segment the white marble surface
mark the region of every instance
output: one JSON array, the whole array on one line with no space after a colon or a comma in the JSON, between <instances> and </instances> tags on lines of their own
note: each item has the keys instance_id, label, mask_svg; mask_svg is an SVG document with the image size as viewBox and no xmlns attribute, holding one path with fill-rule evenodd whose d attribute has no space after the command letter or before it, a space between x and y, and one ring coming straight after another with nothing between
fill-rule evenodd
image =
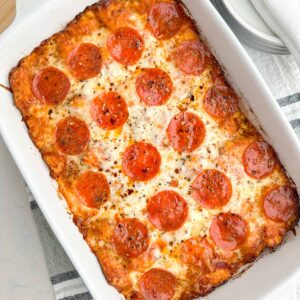
<instances>
[{"instance_id":1,"label":"white marble surface","mask_svg":"<svg viewBox=\"0 0 300 300\"><path fill-rule=\"evenodd\" d=\"M28 198L23 180L4 144L0 136L0 247L0 299L13 300L54 300L53 291L49 279L41 247L37 234L28 203ZM17 22L27 15L33 8L49 0L18 0L20 9ZM294 300L291 291L295 289L294 283L290 282L279 291L267 300ZM300 300L300 292L297 298Z\"/></svg>"},{"instance_id":2,"label":"white marble surface","mask_svg":"<svg viewBox=\"0 0 300 300\"><path fill-rule=\"evenodd\" d=\"M0 136L0 246L0 299L15 300L42 300L53 300L54 298L52 287L51 287L43 254L28 202L28 197L23 179Z\"/></svg>"}]
</instances>

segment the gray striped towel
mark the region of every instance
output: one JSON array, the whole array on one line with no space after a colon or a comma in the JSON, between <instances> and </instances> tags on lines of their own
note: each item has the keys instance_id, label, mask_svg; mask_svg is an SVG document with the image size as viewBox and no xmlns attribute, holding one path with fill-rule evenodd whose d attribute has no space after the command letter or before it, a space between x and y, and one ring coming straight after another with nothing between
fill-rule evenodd
<instances>
[{"instance_id":1,"label":"gray striped towel","mask_svg":"<svg viewBox=\"0 0 300 300\"><path fill-rule=\"evenodd\" d=\"M50 280L54 290L54 295L57 300L89 300L93 299L82 280L69 259L53 233L32 195L29 192L30 198L30 205L36 225L44 253L46 262L48 269Z\"/></svg>"},{"instance_id":2,"label":"gray striped towel","mask_svg":"<svg viewBox=\"0 0 300 300\"><path fill-rule=\"evenodd\" d=\"M245 48L261 73L270 89L273 93L284 113L300 139L300 70L293 58L290 56L276 56L262 53L252 49ZM55 296L57 300L90 300L92 297L60 245L45 220L36 202L31 195L30 200L30 204L45 254L46 262L48 266L50 278L54 290ZM298 299L300 300L300 283L297 291L299 291Z\"/></svg>"}]
</instances>

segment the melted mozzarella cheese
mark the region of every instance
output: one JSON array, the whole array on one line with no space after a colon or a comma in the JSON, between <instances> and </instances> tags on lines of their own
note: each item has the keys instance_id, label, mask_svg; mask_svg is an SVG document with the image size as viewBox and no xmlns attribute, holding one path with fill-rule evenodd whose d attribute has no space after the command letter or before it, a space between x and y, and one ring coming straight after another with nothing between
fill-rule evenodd
<instances>
[{"instance_id":1,"label":"melted mozzarella cheese","mask_svg":"<svg viewBox=\"0 0 300 300\"><path fill-rule=\"evenodd\" d=\"M132 19L145 41L145 50L141 59L137 65L126 67L113 60L109 55L105 58L103 68L98 76L88 80L79 82L71 78L72 88L69 99L53 110L50 123L54 126L64 117L71 115L77 116L86 122L90 129L91 137L90 146L99 161L99 167L107 178L111 188L111 199L100 208L94 219L106 217L112 220L117 213L127 218L137 218L146 224L151 228L150 235L151 244L159 239L166 242L168 251L181 242L194 236L203 236L209 234L209 227L212 219L219 211L228 211L241 213L247 202L258 203L259 191L265 186L275 181L279 182L283 179L280 173L276 172L269 178L259 181L250 178L244 173L242 162L232 159L225 173L231 181L233 188L233 194L230 202L221 209L211 210L201 209L191 195L191 184L201 170L210 168L219 169L218 161L221 155L220 150L231 137L230 133L220 127L202 108L202 103L205 92L212 84L209 75L205 72L199 76L188 76L183 74L169 58L175 47L175 39L159 42L145 29L145 20L141 20L138 16L133 15ZM155 228L149 223L146 211L147 199L158 192L171 189L176 191L187 201L189 209L188 219L180 229L174 232L162 232ZM169 146L166 131L168 125L171 119L183 109L197 114L206 126L206 136L202 145L192 153L186 154L179 154ZM161 169L158 175L148 182L132 182L122 171L122 155L127 147L135 141L146 141L152 144L159 150L162 160ZM92 120L90 112L90 103L96 96L111 90L117 92L124 98L128 105L129 113L129 118L126 124L120 129L108 132L102 129ZM149 68L154 66L160 68L168 73L172 79L174 88L172 95L166 104L161 106L147 107L140 101L135 88L135 81L142 68ZM162 253L158 251L155 255L155 262L152 267L166 268L180 278L185 276L186 267L167 253ZM109 32L106 28L102 28L90 36L86 36L82 41L96 44L106 53L106 42ZM249 223L250 230L254 230L256 226L251 218L255 216L255 223L263 224L264 220L260 213L258 205L254 205L254 210L245 217ZM83 171L87 169L80 155L68 158L73 162ZM50 57L50 63L61 69L72 78L66 65ZM136 288L141 272L132 272L130 276ZM178 187L171 187L172 180L178 181Z\"/></svg>"}]
</instances>

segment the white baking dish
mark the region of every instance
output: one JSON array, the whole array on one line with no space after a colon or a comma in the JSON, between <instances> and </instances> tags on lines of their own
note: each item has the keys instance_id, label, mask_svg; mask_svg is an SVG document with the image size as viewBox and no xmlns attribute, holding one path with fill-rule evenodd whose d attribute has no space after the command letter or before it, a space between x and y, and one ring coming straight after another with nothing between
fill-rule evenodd
<instances>
[{"instance_id":1,"label":"white baking dish","mask_svg":"<svg viewBox=\"0 0 300 300\"><path fill-rule=\"evenodd\" d=\"M1 88L0 93L0 131L47 220L95 299L108 300L120 299L120 295L111 287L107 284L96 259L82 238L67 212L64 203L57 195L55 182L50 178L48 170L30 139L20 114L14 106L11 94ZM300 190L300 146L295 134L286 120L260 75L235 37L208 0L186 0L185 3L198 23L203 35L208 41L217 57L228 73L228 77L238 92L247 100L265 132L279 155L284 165ZM21 58L26 55L43 40L63 28L65 24L95 0L51 0L37 11L32 12L31 16L10 31L0 37L0 82L8 85L8 74ZM208 299L258 299L268 296L283 284L289 281L300 268L300 238L299 234L293 237L275 253L262 258L249 270L239 278L219 288ZM288 294L286 299L290 299Z\"/></svg>"}]
</instances>

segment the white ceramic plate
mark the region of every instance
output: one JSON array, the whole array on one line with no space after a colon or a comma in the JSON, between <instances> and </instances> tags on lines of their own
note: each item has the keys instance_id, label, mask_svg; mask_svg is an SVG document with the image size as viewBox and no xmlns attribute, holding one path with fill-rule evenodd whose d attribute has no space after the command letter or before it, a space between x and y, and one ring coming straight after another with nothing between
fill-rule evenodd
<instances>
[{"instance_id":1,"label":"white ceramic plate","mask_svg":"<svg viewBox=\"0 0 300 300\"><path fill-rule=\"evenodd\" d=\"M95 299L108 300L121 299L116 290L107 284L97 261L73 223L65 208L65 204L57 195L55 182L50 178L48 170L39 153L28 136L27 130L21 118L19 111L15 108L11 94L1 89L0 94L0 131L25 179L33 193L49 224L80 274ZM300 189L300 148L296 135L284 117L279 107L255 67L234 35L223 20L207 0L185 0L184 2L190 10L201 29L202 34L208 41L219 60L229 74L228 78L241 96L248 102L285 166ZM89 4L93 4L94 0L51 0L18 25L1 36L0 41L0 82L8 85L8 74L21 58L26 55L43 40L64 27L66 23L72 19ZM237 299L258 299L269 295L282 284L288 282L300 268L300 238L299 233L273 254L264 257L238 279L234 280L219 288L209 296L209 300L220 299L232 299L232 294Z\"/></svg>"},{"instance_id":2,"label":"white ceramic plate","mask_svg":"<svg viewBox=\"0 0 300 300\"><path fill-rule=\"evenodd\" d=\"M252 5L249 0L222 0L226 7L234 17L243 27L252 32L259 37L275 45L284 47L284 45L280 39L275 35L263 21L257 13Z\"/></svg>"},{"instance_id":3,"label":"white ceramic plate","mask_svg":"<svg viewBox=\"0 0 300 300\"><path fill-rule=\"evenodd\" d=\"M274 54L289 54L289 51L283 43L271 30L264 22L251 3L250 0L210 0L215 6L242 43L248 46L261 51Z\"/></svg>"}]
</instances>

